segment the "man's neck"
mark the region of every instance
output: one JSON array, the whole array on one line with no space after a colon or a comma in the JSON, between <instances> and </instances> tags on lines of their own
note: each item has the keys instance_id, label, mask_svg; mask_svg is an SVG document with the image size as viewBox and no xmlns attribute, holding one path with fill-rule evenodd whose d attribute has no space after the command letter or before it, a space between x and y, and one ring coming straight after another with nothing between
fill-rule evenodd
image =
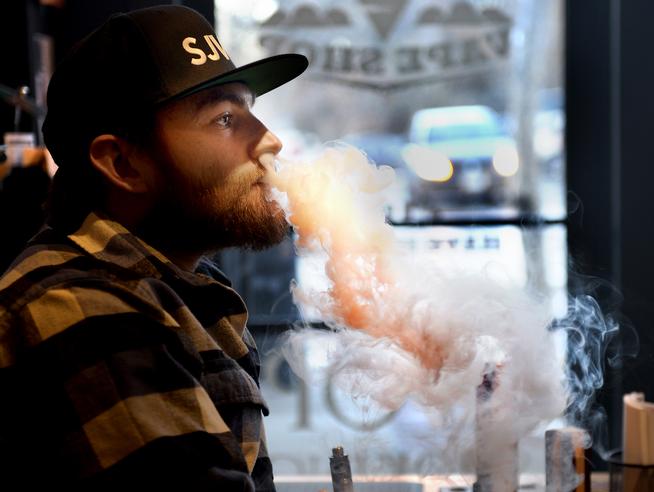
<instances>
[{"instance_id":1,"label":"man's neck","mask_svg":"<svg viewBox=\"0 0 654 492\"><path fill-rule=\"evenodd\" d=\"M168 250L164 249L160 249L154 244L151 245L156 248L174 264L183 270L191 272L195 271L200 260L203 255L201 254L196 254L185 252L175 252Z\"/></svg>"},{"instance_id":2,"label":"man's neck","mask_svg":"<svg viewBox=\"0 0 654 492\"><path fill-rule=\"evenodd\" d=\"M180 240L181 238L174 236L174 232L170 230L166 230L163 226L148 222L135 225L132 230L134 234L161 253L179 268L191 272L195 271L200 260L204 256L205 251L191 249L188 243Z\"/></svg>"}]
</instances>

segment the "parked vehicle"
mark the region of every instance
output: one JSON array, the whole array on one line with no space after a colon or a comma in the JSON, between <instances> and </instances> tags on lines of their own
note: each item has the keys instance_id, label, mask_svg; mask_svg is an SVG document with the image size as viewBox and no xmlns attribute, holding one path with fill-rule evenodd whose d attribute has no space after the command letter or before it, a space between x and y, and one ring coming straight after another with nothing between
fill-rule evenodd
<instances>
[{"instance_id":1,"label":"parked vehicle","mask_svg":"<svg viewBox=\"0 0 654 492\"><path fill-rule=\"evenodd\" d=\"M500 204L506 201L511 189L515 188L521 164L515 140L508 134L501 116L490 107L478 105L429 108L420 110L412 116L409 131L409 143L403 150L402 155L407 165L419 179L414 180L411 195L415 206L431 207L438 203L457 204Z\"/></svg>"}]
</instances>

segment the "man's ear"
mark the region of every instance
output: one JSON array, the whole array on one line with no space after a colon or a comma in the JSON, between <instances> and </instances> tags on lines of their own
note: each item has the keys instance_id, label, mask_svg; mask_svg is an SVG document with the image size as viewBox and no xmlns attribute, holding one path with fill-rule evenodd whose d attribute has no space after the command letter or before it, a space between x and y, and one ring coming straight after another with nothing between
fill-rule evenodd
<instances>
[{"instance_id":1,"label":"man's ear","mask_svg":"<svg viewBox=\"0 0 654 492\"><path fill-rule=\"evenodd\" d=\"M103 134L94 138L89 147L89 158L94 167L108 180L119 189L133 193L143 193L149 190L148 172L146 168L147 163L138 157L131 144L118 136L110 134Z\"/></svg>"}]
</instances>

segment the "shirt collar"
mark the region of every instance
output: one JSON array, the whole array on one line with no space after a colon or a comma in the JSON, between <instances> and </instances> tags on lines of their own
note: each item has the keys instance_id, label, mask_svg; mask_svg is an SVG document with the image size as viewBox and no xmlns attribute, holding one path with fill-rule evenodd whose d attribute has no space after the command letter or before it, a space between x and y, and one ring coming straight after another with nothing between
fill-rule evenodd
<instances>
[{"instance_id":1,"label":"shirt collar","mask_svg":"<svg viewBox=\"0 0 654 492\"><path fill-rule=\"evenodd\" d=\"M78 229L67 237L90 255L100 260L138 273L142 275L157 278L162 278L164 272L174 277L194 285L205 285L209 283L220 283L229 289L228 282L224 284L207 275L190 272L180 268L158 250L133 234L122 225L98 212L91 212Z\"/></svg>"},{"instance_id":2,"label":"shirt collar","mask_svg":"<svg viewBox=\"0 0 654 492\"><path fill-rule=\"evenodd\" d=\"M96 212L91 212L86 218L78 230L67 237L90 255L102 261L111 263L127 269L140 271L161 278L161 274L155 265L155 261L170 268L175 268L171 261L157 250L135 236L119 223L103 216Z\"/></svg>"}]
</instances>

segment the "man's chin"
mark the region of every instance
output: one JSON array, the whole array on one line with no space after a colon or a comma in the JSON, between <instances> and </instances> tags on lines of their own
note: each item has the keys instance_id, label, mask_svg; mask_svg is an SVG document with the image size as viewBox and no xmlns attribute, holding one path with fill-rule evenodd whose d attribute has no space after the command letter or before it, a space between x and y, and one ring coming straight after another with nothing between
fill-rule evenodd
<instances>
[{"instance_id":1,"label":"man's chin","mask_svg":"<svg viewBox=\"0 0 654 492\"><path fill-rule=\"evenodd\" d=\"M289 235L290 227L280 206L274 201L262 201L253 206L237 208L230 214L217 223L217 227L215 231L217 242L228 247L238 247L258 251L268 248L280 243Z\"/></svg>"},{"instance_id":2,"label":"man's chin","mask_svg":"<svg viewBox=\"0 0 654 492\"><path fill-rule=\"evenodd\" d=\"M263 250L281 243L289 234L290 228L286 220L282 222L274 219L269 220L250 230L251 234L247 237L242 238L242 243L233 245L256 251Z\"/></svg>"}]
</instances>

